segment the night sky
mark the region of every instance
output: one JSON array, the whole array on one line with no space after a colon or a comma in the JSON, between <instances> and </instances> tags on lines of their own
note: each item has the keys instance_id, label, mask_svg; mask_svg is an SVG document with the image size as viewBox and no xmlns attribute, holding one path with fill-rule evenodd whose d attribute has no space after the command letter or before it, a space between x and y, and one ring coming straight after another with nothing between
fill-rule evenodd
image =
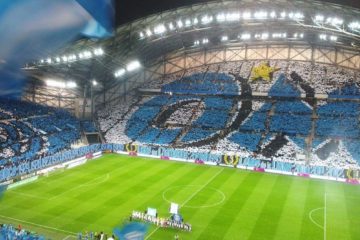
<instances>
[{"instance_id":1,"label":"night sky","mask_svg":"<svg viewBox=\"0 0 360 240\"><path fill-rule=\"evenodd\" d=\"M208 2L210 0L115 0L116 16L116 27L122 24L138 18L144 17L151 14L160 12L166 10L172 9L177 7L189 5L196 3ZM359 8L360 10L360 0L321 0L326 2L341 3L342 5L346 5Z\"/></svg>"}]
</instances>

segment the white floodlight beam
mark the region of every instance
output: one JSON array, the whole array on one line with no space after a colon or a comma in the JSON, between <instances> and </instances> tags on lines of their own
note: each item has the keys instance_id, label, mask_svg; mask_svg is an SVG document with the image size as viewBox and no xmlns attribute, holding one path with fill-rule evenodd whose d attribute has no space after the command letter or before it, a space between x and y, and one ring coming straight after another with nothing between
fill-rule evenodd
<instances>
[{"instance_id":1,"label":"white floodlight beam","mask_svg":"<svg viewBox=\"0 0 360 240\"><path fill-rule=\"evenodd\" d=\"M134 71L135 70L141 67L141 65L139 61L137 60L135 60L127 64L126 69L128 72Z\"/></svg>"}]
</instances>

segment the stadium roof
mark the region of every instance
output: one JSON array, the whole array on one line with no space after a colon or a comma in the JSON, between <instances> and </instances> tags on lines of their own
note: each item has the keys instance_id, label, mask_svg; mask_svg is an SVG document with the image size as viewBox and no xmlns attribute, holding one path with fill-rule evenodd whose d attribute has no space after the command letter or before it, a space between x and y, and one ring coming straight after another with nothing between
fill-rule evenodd
<instances>
[{"instance_id":1,"label":"stadium roof","mask_svg":"<svg viewBox=\"0 0 360 240\"><path fill-rule=\"evenodd\" d=\"M80 86L88 83L93 79L98 79L106 89L110 87L115 80L125 72L128 64L136 60L140 61L142 65L146 66L165 55L179 50L198 51L204 48L214 48L224 45L232 46L242 44L252 45L268 43L275 44L313 44L350 49L354 51L359 51L360 41L360 10L340 5L310 1L264 0L259 1L244 0L240 1L215 1L181 7L144 17L118 27L113 37L106 40L97 41L84 39L70 45L51 56L44 56L44 60L38 60L28 66L27 70L36 78L42 79L52 75L81 81ZM100 48L104 51L104 55L94 56L93 51ZM92 57L85 58L79 55L88 51L92 52ZM51 59L51 63L46 62L47 57ZM63 61L64 56L67 60Z\"/></svg>"}]
</instances>

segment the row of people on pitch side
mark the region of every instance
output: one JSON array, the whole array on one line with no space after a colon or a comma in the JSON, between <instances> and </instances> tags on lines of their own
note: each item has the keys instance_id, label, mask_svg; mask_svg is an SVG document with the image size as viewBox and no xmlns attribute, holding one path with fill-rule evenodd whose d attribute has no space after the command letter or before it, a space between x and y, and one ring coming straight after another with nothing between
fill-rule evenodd
<instances>
[{"instance_id":1,"label":"row of people on pitch side","mask_svg":"<svg viewBox=\"0 0 360 240\"><path fill-rule=\"evenodd\" d=\"M84 234L82 233L78 233L77 238L79 240L114 240L116 239L114 235L111 235L111 236L107 234L102 231L98 233L99 232L87 232L87 230Z\"/></svg>"},{"instance_id":2,"label":"row of people on pitch side","mask_svg":"<svg viewBox=\"0 0 360 240\"><path fill-rule=\"evenodd\" d=\"M45 237L39 235L31 232L22 228L20 224L17 228L12 225L8 224L0 224L0 239L3 240L45 240Z\"/></svg>"},{"instance_id":3,"label":"row of people on pitch side","mask_svg":"<svg viewBox=\"0 0 360 240\"><path fill-rule=\"evenodd\" d=\"M135 220L139 220L152 223L160 227L164 227L165 228L167 227L181 229L188 231L192 231L190 230L192 229L190 224L176 221L170 219L155 217L142 212L134 211L130 217L130 221Z\"/></svg>"}]
</instances>

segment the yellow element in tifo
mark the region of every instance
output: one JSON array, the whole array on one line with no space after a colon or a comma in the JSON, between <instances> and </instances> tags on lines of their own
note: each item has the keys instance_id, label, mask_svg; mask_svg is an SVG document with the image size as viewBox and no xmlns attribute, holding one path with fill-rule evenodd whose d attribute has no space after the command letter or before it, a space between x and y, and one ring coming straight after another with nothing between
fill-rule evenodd
<instances>
[{"instance_id":1,"label":"yellow element in tifo","mask_svg":"<svg viewBox=\"0 0 360 240\"><path fill-rule=\"evenodd\" d=\"M223 157L224 161L226 165L231 165L235 166L239 163L240 157L236 155L234 155L236 156L232 155L231 156L226 154Z\"/></svg>"},{"instance_id":2,"label":"yellow element in tifo","mask_svg":"<svg viewBox=\"0 0 360 240\"><path fill-rule=\"evenodd\" d=\"M281 69L279 68L272 67L266 62L262 62L259 66L253 67L251 74L251 80L253 81L261 79L265 81L271 81L272 75L275 72Z\"/></svg>"}]
</instances>

